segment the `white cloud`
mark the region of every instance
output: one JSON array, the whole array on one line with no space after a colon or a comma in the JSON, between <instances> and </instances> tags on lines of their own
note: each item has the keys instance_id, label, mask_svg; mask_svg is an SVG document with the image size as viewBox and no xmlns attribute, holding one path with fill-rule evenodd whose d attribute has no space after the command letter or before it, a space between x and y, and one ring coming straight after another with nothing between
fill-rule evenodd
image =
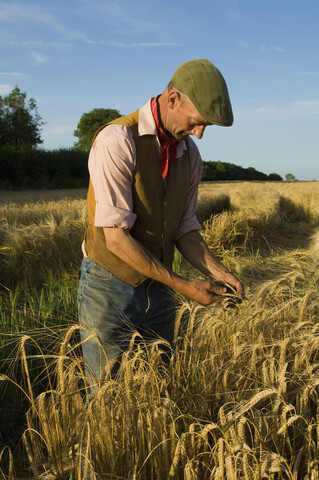
<instances>
[{"instance_id":1,"label":"white cloud","mask_svg":"<svg viewBox=\"0 0 319 480\"><path fill-rule=\"evenodd\" d=\"M67 39L75 40L75 39L84 41L88 43L92 43L83 32L72 28L68 25L66 26L58 20L57 20L55 16L47 12L44 6L40 6L40 4L29 4L14 2L9 4L6 2L0 1L0 21L10 23L14 23L15 25L20 22L25 26L27 24L32 25L37 23L49 28L53 31L63 35Z\"/></svg>"},{"instance_id":2,"label":"white cloud","mask_svg":"<svg viewBox=\"0 0 319 480\"><path fill-rule=\"evenodd\" d=\"M79 118L75 117L56 119L52 122L48 122L43 128L43 133L48 137L52 137L69 134L73 135L73 133L76 128Z\"/></svg>"},{"instance_id":3,"label":"white cloud","mask_svg":"<svg viewBox=\"0 0 319 480\"><path fill-rule=\"evenodd\" d=\"M7 40L0 40L1 44L11 45L21 47L28 47L33 49L48 48L53 48L66 49L72 47L72 41L81 41L90 45L97 45L110 44L106 41L101 41L90 38L84 31L73 27L66 23L65 17L60 18L58 14L53 14L49 6L45 2L37 4L31 1L27 4L20 0L8 4L4 1L0 0L0 21L4 24L14 23L16 25L22 24L30 29L35 25L39 25L61 37L61 41L49 41L17 39ZM115 31L119 34L136 34L148 33L154 35L163 34L163 24L153 16L151 14L151 8L146 9L145 5L137 3L133 9L130 1L119 2L116 0L110 0L103 2L99 0L82 0L81 3L85 8L77 12L78 15L95 18L98 16L99 20L103 19L105 26L105 31L114 33ZM119 42L117 46L135 46L139 47L150 46L174 46L179 44L167 42L146 42L127 44ZM9 29L7 33L3 38L8 38ZM52 5L54 9L54 1Z\"/></svg>"},{"instance_id":4,"label":"white cloud","mask_svg":"<svg viewBox=\"0 0 319 480\"><path fill-rule=\"evenodd\" d=\"M311 118L319 116L319 100L306 100L304 101L295 102L281 106L264 106L253 109L238 109L236 112L236 117L241 120L246 122L267 121L287 121L297 119L302 119Z\"/></svg>"},{"instance_id":5,"label":"white cloud","mask_svg":"<svg viewBox=\"0 0 319 480\"><path fill-rule=\"evenodd\" d=\"M73 133L76 128L76 124L72 123L73 124L57 125L53 125L45 131L46 135L49 136L56 136L68 134L73 134Z\"/></svg>"},{"instance_id":6,"label":"white cloud","mask_svg":"<svg viewBox=\"0 0 319 480\"><path fill-rule=\"evenodd\" d=\"M73 133L76 128L79 118L77 117L69 117L67 118L55 119L47 122L44 126L42 130L42 137L44 141L43 147L49 149L53 148L54 149L62 147L67 148L72 147L76 140Z\"/></svg>"},{"instance_id":7,"label":"white cloud","mask_svg":"<svg viewBox=\"0 0 319 480\"><path fill-rule=\"evenodd\" d=\"M7 22L13 22L15 23L20 21L27 22L38 23L42 23L50 26L55 28L59 26L53 16L41 10L38 5L27 4L12 2L14 3L2 2L0 0L0 20Z\"/></svg>"},{"instance_id":8,"label":"white cloud","mask_svg":"<svg viewBox=\"0 0 319 480\"><path fill-rule=\"evenodd\" d=\"M279 46L271 46L263 44L261 44L260 46L259 44L259 49L263 51L272 51L278 53L284 53L285 51L285 49L283 47ZM247 42L242 41L238 41L237 44L241 47L246 49L251 47L250 46Z\"/></svg>"},{"instance_id":9,"label":"white cloud","mask_svg":"<svg viewBox=\"0 0 319 480\"><path fill-rule=\"evenodd\" d=\"M42 106L40 107L52 104L52 100L48 98L44 97L38 97L37 100L37 106Z\"/></svg>"},{"instance_id":10,"label":"white cloud","mask_svg":"<svg viewBox=\"0 0 319 480\"><path fill-rule=\"evenodd\" d=\"M112 42L114 41L110 42L106 42L110 45L121 47L153 47L172 46L181 46L183 45L179 43L159 42L153 42L155 43L150 42L130 43L126 44L118 42Z\"/></svg>"},{"instance_id":11,"label":"white cloud","mask_svg":"<svg viewBox=\"0 0 319 480\"><path fill-rule=\"evenodd\" d=\"M40 41L33 41L29 40L31 41L13 41L9 42L9 45L20 47L25 47L32 48L36 47L37 48L43 48L41 47L48 48L46 47L53 48L57 48L64 49L69 48L73 45L72 44L68 42L49 42L38 40Z\"/></svg>"},{"instance_id":12,"label":"white cloud","mask_svg":"<svg viewBox=\"0 0 319 480\"><path fill-rule=\"evenodd\" d=\"M49 57L46 56L37 52L33 51L31 52L30 52L32 57L36 64L42 64L48 62L49 58Z\"/></svg>"},{"instance_id":13,"label":"white cloud","mask_svg":"<svg viewBox=\"0 0 319 480\"><path fill-rule=\"evenodd\" d=\"M0 76L5 77L25 77L26 75L22 73L16 72L0 72Z\"/></svg>"},{"instance_id":14,"label":"white cloud","mask_svg":"<svg viewBox=\"0 0 319 480\"><path fill-rule=\"evenodd\" d=\"M86 5L85 14L90 15L93 19L98 16L99 20L102 19L106 27L105 31L115 33L123 38L124 35L146 34L157 35L161 35L163 39L168 34L172 34L176 35L178 30L181 26L178 22L174 24L174 32L169 31L170 19L176 17L181 14L171 2L169 12L165 13L165 6L155 15L152 6L152 2L125 0L109 0L105 1L97 0L81 0L81 3Z\"/></svg>"},{"instance_id":15,"label":"white cloud","mask_svg":"<svg viewBox=\"0 0 319 480\"><path fill-rule=\"evenodd\" d=\"M13 88L11 85L7 84L0 84L0 95L5 95L11 92Z\"/></svg>"},{"instance_id":16,"label":"white cloud","mask_svg":"<svg viewBox=\"0 0 319 480\"><path fill-rule=\"evenodd\" d=\"M106 2L94 2L91 0L86 0L87 5L91 11L94 10L99 16L103 15L114 27L114 22L119 22L119 23L131 28L136 32L142 33L145 32L153 32L156 27L153 22L142 20L138 8L138 3L133 11L130 7L130 4L124 5L120 5L118 1L110 0ZM142 13L145 8L143 7ZM139 6L142 7L142 4Z\"/></svg>"},{"instance_id":17,"label":"white cloud","mask_svg":"<svg viewBox=\"0 0 319 480\"><path fill-rule=\"evenodd\" d=\"M237 42L239 46L246 49L250 47L249 46L246 42L240 41Z\"/></svg>"},{"instance_id":18,"label":"white cloud","mask_svg":"<svg viewBox=\"0 0 319 480\"><path fill-rule=\"evenodd\" d=\"M269 46L262 44L261 46L260 44L260 49L266 51L274 51L278 53L284 53L284 48L279 46Z\"/></svg>"}]
</instances>

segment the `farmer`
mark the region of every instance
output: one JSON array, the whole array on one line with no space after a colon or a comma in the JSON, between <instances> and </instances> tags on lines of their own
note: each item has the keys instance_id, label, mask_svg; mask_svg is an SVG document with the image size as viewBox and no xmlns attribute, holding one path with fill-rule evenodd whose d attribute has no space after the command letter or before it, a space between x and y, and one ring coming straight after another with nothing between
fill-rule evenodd
<instances>
[{"instance_id":1,"label":"farmer","mask_svg":"<svg viewBox=\"0 0 319 480\"><path fill-rule=\"evenodd\" d=\"M164 92L148 101L141 109L102 126L95 135L89 157L90 181L87 200L89 224L83 244L84 259L82 263L78 294L79 320L86 328L81 330L84 357L90 369L98 378L108 360L120 360L122 352L127 349L133 333L138 331L146 341L162 338L172 344L176 303L174 290L203 305L208 305L222 300L227 288L213 283L210 278L223 282L240 295L244 295L244 287L240 280L212 255L199 232L201 228L195 214L198 189L202 171L202 161L197 147L189 135L201 139L208 125L231 126L233 122L232 109L225 80L217 68L206 59L195 59L187 62L178 67ZM182 278L171 270L175 246L192 265L207 276L207 280Z\"/></svg>"}]
</instances>

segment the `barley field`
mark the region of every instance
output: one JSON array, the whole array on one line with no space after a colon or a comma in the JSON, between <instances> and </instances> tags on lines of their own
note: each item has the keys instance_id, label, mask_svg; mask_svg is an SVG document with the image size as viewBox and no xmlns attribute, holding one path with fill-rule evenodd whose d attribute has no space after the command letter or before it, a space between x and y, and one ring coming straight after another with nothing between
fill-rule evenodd
<instances>
[{"instance_id":1,"label":"barley field","mask_svg":"<svg viewBox=\"0 0 319 480\"><path fill-rule=\"evenodd\" d=\"M201 233L212 250L246 285L246 300L234 308L227 308L227 303L203 307L179 297L180 306L175 324L175 343L169 365L164 363L161 353L164 344L159 341L147 348L132 339L131 348L124 354L120 371L116 379L111 376L92 395L83 372L76 309L77 274L81 259L81 243L86 223L85 191L0 192L0 479L47 479L190 480L319 479L319 304L318 293L319 271L319 182L221 182L201 184L197 214L203 228ZM173 267L182 275L195 276L199 275L176 253Z\"/></svg>"}]
</instances>

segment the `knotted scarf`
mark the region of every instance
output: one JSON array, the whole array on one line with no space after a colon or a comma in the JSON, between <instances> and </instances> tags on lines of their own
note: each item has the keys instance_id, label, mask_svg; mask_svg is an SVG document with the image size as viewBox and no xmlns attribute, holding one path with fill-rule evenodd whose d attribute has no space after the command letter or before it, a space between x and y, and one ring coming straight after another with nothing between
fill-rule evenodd
<instances>
[{"instance_id":1,"label":"knotted scarf","mask_svg":"<svg viewBox=\"0 0 319 480\"><path fill-rule=\"evenodd\" d=\"M165 131L162 126L160 121L158 109L158 105L157 101L160 95L151 99L151 108L154 119L157 129L157 133L160 143L161 147L160 158L160 165L162 176L162 178L166 178L168 171L169 163L173 163L176 161L177 149L178 140L177 140L170 134Z\"/></svg>"}]
</instances>

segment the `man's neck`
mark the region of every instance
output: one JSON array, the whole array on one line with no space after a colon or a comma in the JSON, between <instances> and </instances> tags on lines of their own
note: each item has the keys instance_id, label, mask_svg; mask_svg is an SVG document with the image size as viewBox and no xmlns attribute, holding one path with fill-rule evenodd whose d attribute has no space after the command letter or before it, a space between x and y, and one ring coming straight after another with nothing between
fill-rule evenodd
<instances>
[{"instance_id":1,"label":"man's neck","mask_svg":"<svg viewBox=\"0 0 319 480\"><path fill-rule=\"evenodd\" d=\"M168 94L167 89L159 96L158 101L158 110L159 120L163 129L168 133L166 134L171 134L167 131L166 126L167 111L168 105Z\"/></svg>"}]
</instances>

